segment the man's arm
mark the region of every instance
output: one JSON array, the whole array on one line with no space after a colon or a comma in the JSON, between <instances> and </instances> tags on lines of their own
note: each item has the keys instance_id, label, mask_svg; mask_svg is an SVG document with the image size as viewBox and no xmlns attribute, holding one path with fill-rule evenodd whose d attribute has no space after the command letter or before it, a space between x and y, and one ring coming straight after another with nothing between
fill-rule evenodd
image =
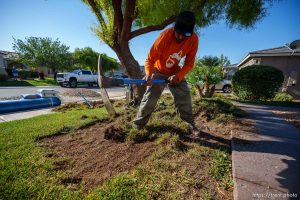
<instances>
[{"instance_id":1,"label":"man's arm","mask_svg":"<svg viewBox=\"0 0 300 200\"><path fill-rule=\"evenodd\" d=\"M177 74L177 76L179 80L180 83L182 80L189 71L193 68L197 51L198 49L198 37L192 41L191 49L187 55L186 56L185 62L183 67L182 68Z\"/></svg>"},{"instance_id":2,"label":"man's arm","mask_svg":"<svg viewBox=\"0 0 300 200\"><path fill-rule=\"evenodd\" d=\"M146 77L151 77L151 75L152 75L155 63L159 58L159 57L163 51L164 40L165 32L162 32L156 40L152 46L148 54L148 56L145 62L145 69Z\"/></svg>"}]
</instances>

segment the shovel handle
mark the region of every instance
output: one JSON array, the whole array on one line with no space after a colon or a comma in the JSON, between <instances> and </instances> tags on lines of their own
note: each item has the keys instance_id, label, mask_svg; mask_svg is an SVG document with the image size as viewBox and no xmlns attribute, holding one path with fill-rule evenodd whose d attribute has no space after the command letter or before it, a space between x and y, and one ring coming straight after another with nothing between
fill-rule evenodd
<instances>
[{"instance_id":1,"label":"shovel handle","mask_svg":"<svg viewBox=\"0 0 300 200\"><path fill-rule=\"evenodd\" d=\"M121 79L123 80L123 84L145 84L146 82L146 80L142 79ZM152 82L150 83L157 84L161 84L168 83L168 81L163 79L155 79L150 81Z\"/></svg>"}]
</instances>

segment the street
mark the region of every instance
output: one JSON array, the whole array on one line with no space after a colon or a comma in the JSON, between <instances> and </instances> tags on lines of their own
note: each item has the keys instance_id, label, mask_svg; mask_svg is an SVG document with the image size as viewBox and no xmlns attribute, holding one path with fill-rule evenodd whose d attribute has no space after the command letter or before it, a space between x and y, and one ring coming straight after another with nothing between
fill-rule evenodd
<instances>
[{"instance_id":1,"label":"street","mask_svg":"<svg viewBox=\"0 0 300 200\"><path fill-rule=\"evenodd\" d=\"M70 90L73 90L73 88L65 88L58 86L40 86L36 87L0 87L0 99L6 98L19 96L22 94L32 94L37 93L37 90L42 89L52 89L58 91L60 95L61 94ZM109 97L117 97L124 96L125 89L122 87L114 87L112 88L108 88L106 89L109 95ZM99 88L97 87L77 87L80 88L84 88L92 90L96 92L100 92Z\"/></svg>"},{"instance_id":2,"label":"street","mask_svg":"<svg viewBox=\"0 0 300 200\"><path fill-rule=\"evenodd\" d=\"M8 99L12 98L14 99L22 94L33 94L37 93L37 90L42 89L52 89L59 92L59 95L61 100L64 105L64 103L75 102L84 102L83 98L79 97L68 97L62 94L70 90L74 90L74 88L63 88L59 86L39 86L37 87L0 87L0 100ZM29 118L40 115L51 113L52 108L45 108L43 109L39 109L24 111L10 113L0 114L0 123L4 122L17 120ZM125 88L123 87L115 87L111 88L106 88L107 91L110 98L114 99L115 98L119 99L120 98L124 98L125 96ZM77 87L79 88L83 88L95 91L96 92L100 93L100 91L98 87ZM170 92L168 88L164 88L166 89L162 92L164 93L168 93ZM95 98L87 97L88 100L97 100Z\"/></svg>"},{"instance_id":3,"label":"street","mask_svg":"<svg viewBox=\"0 0 300 200\"><path fill-rule=\"evenodd\" d=\"M3 99L8 99L13 97L14 98L19 96L22 94L32 94L37 93L37 90L42 89L52 89L59 92L59 95L61 99L62 103L75 102L81 102L84 100L80 97L67 97L63 95L62 94L68 91L73 90L75 89L71 88L63 88L59 86L47 86L45 87L39 86L37 87L0 87L0 100ZM29 118L40 115L51 113L53 108L45 108L43 109L39 109L10 113L0 114L0 123L4 122L17 120ZM125 89L122 87L116 87L112 88L107 88L107 91L110 98L121 98L125 96ZM80 88L84 88L92 90L99 93L100 91L98 87L77 87ZM93 100L92 98L88 98L86 99Z\"/></svg>"}]
</instances>

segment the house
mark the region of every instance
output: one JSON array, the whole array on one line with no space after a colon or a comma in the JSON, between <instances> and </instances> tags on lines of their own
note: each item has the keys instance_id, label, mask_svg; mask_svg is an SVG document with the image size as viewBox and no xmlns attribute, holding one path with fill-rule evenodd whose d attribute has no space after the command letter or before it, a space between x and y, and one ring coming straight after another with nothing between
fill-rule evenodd
<instances>
[{"instance_id":1,"label":"house","mask_svg":"<svg viewBox=\"0 0 300 200\"><path fill-rule=\"evenodd\" d=\"M3 54L0 53L0 75L7 75L7 73L5 69L7 64L5 59L4 58Z\"/></svg>"},{"instance_id":2,"label":"house","mask_svg":"<svg viewBox=\"0 0 300 200\"><path fill-rule=\"evenodd\" d=\"M284 82L282 86L281 90L291 95L296 99L300 99L300 40L293 41L291 44L279 47L268 49L251 52L236 66L241 69L250 65L266 65L275 67L283 72L284 78Z\"/></svg>"},{"instance_id":3,"label":"house","mask_svg":"<svg viewBox=\"0 0 300 200\"><path fill-rule=\"evenodd\" d=\"M31 68L20 62L16 61L18 58L18 54L14 52L4 51L0 51L0 74L2 74L12 76L11 72L13 68L14 67L20 70L20 69L28 71L32 70L31 69ZM55 70L44 67L36 67L35 71L36 70L38 72L43 72L46 77L53 77L54 75L54 71Z\"/></svg>"},{"instance_id":4,"label":"house","mask_svg":"<svg viewBox=\"0 0 300 200\"><path fill-rule=\"evenodd\" d=\"M18 54L14 52L4 51L0 51L0 74L2 74L12 76L12 72L11 72L14 66L16 69L29 70L30 70L27 66L22 63L21 63L17 61L18 55Z\"/></svg>"},{"instance_id":5,"label":"house","mask_svg":"<svg viewBox=\"0 0 300 200\"><path fill-rule=\"evenodd\" d=\"M231 65L227 65L222 68L224 76L224 79L229 80L231 80L234 75L237 70L238 72L238 69L237 64L229 64Z\"/></svg>"},{"instance_id":6,"label":"house","mask_svg":"<svg viewBox=\"0 0 300 200\"><path fill-rule=\"evenodd\" d=\"M45 67L36 67L35 70L36 71L40 73L42 72L43 73L45 77L49 77L53 78L55 73L55 70Z\"/></svg>"}]
</instances>

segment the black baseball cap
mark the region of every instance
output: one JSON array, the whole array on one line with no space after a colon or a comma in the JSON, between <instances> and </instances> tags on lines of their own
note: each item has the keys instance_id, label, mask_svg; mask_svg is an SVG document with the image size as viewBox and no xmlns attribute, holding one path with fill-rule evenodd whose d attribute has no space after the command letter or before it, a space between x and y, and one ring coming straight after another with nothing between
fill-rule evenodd
<instances>
[{"instance_id":1,"label":"black baseball cap","mask_svg":"<svg viewBox=\"0 0 300 200\"><path fill-rule=\"evenodd\" d=\"M187 11L183 11L177 16L174 29L175 29L176 32L187 37L189 37L193 34L195 23L195 16L193 12Z\"/></svg>"}]
</instances>

